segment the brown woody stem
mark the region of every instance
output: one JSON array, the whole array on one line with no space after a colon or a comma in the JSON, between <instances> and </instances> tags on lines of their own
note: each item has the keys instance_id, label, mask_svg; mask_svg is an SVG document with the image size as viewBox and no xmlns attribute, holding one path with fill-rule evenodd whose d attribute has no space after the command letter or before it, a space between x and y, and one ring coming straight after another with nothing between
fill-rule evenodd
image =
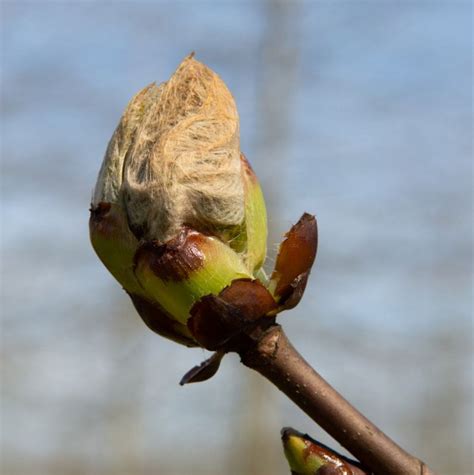
<instances>
[{"instance_id":1,"label":"brown woody stem","mask_svg":"<svg viewBox=\"0 0 474 475\"><path fill-rule=\"evenodd\" d=\"M274 384L318 424L342 445L368 469L377 475L436 475L422 461L407 453L373 424L347 401L318 374L303 358L292 345L279 325L274 325L255 340L255 344L242 348L239 352L243 364L261 374Z\"/></svg>"}]
</instances>

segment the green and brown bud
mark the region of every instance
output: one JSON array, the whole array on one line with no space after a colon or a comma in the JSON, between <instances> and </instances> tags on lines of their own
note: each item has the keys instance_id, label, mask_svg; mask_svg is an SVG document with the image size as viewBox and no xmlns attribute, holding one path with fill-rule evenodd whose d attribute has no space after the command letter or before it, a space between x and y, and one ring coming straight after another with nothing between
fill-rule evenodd
<instances>
[{"instance_id":1,"label":"green and brown bud","mask_svg":"<svg viewBox=\"0 0 474 475\"><path fill-rule=\"evenodd\" d=\"M263 264L266 251L266 214L264 200L257 178L240 151L238 113L232 96L223 82L216 74L191 56L183 61L169 81L159 85L151 84L138 93L128 105L108 146L95 189L91 206L90 235L93 247L104 264L130 295L137 309L149 327L169 337L176 333L176 339L192 342L186 323L191 307L202 297L211 293L218 293L236 279L253 277Z\"/></svg>"},{"instance_id":2,"label":"green and brown bud","mask_svg":"<svg viewBox=\"0 0 474 475\"><path fill-rule=\"evenodd\" d=\"M219 76L191 56L185 59L167 82L147 86L130 101L108 145L92 199L90 223L91 242L100 259L129 295L146 324L157 333L189 346L197 345L206 346L208 341L222 353L222 341L238 330L238 324L225 325L227 333L209 341L198 329L210 327L202 322L204 305L215 310L220 304L204 298L211 296L224 301L232 318L250 311L254 321L295 305L301 297L316 251L316 221L307 214L291 229L283 243L268 287L262 268L266 255L267 221L264 198L256 176L240 149L238 112L233 97ZM251 306L249 299L262 299L265 303ZM211 364L219 365L216 357ZM198 381L202 374L191 378ZM191 314L195 321L189 323Z\"/></svg>"},{"instance_id":3,"label":"green and brown bud","mask_svg":"<svg viewBox=\"0 0 474 475\"><path fill-rule=\"evenodd\" d=\"M339 454L313 439L306 434L303 434L291 428L284 428L282 431L282 440L285 456L287 459L292 475L369 475L357 462L349 459Z\"/></svg>"}]
</instances>

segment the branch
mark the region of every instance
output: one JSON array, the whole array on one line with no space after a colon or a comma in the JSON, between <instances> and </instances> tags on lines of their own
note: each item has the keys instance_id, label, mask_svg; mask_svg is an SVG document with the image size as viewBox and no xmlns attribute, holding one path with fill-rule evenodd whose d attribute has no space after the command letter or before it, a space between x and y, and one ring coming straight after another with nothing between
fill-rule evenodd
<instances>
[{"instance_id":1,"label":"branch","mask_svg":"<svg viewBox=\"0 0 474 475\"><path fill-rule=\"evenodd\" d=\"M363 466L376 474L385 475L436 475L422 461L407 453L358 411L321 377L302 357L288 340L281 326L275 324L265 331L259 338L254 340L255 345L245 345L238 352L244 365L260 373L281 390L310 417L360 461Z\"/></svg>"},{"instance_id":2,"label":"branch","mask_svg":"<svg viewBox=\"0 0 474 475\"><path fill-rule=\"evenodd\" d=\"M234 280L217 295L211 294L203 297L192 306L187 324L190 333L201 346L218 354L187 373L181 383L201 381L213 375L217 370L222 355L228 352L235 352L239 354L243 363L266 377L291 399L309 416L358 459L368 471L381 475L434 475L425 464L402 449L352 406L319 375L301 356L289 342L281 327L275 323L275 316L283 310L293 308L302 297L310 270L315 258L317 243L317 227L315 218L305 213L286 235L281 245L268 287L257 280L243 278Z\"/></svg>"}]
</instances>

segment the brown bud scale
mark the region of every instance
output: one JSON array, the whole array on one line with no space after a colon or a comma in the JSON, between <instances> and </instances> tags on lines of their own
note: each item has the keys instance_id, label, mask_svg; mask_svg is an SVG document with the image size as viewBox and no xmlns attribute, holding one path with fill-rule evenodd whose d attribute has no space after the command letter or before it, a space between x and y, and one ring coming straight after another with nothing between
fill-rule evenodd
<instances>
[{"instance_id":1,"label":"brown bud scale","mask_svg":"<svg viewBox=\"0 0 474 475\"><path fill-rule=\"evenodd\" d=\"M305 213L286 235L280 247L274 271L271 277L272 281L276 282L275 296L282 298L282 303L290 298L295 289L302 295L306 283L307 277L316 257L317 245L317 226L315 217ZM292 306L296 305L296 301Z\"/></svg>"},{"instance_id":2,"label":"brown bud scale","mask_svg":"<svg viewBox=\"0 0 474 475\"><path fill-rule=\"evenodd\" d=\"M199 346L189 333L188 328L173 319L155 302L153 303L140 296L133 294L129 294L134 305L137 311L148 328L160 335L189 347L194 347Z\"/></svg>"},{"instance_id":3,"label":"brown bud scale","mask_svg":"<svg viewBox=\"0 0 474 475\"><path fill-rule=\"evenodd\" d=\"M147 260L151 269L156 276L163 280L182 281L188 279L191 273L199 269L203 264L205 258L202 250L206 243L205 237L200 233L189 228L182 228L176 237L163 244L153 241L143 244L137 252L135 259L136 264L142 260Z\"/></svg>"}]
</instances>

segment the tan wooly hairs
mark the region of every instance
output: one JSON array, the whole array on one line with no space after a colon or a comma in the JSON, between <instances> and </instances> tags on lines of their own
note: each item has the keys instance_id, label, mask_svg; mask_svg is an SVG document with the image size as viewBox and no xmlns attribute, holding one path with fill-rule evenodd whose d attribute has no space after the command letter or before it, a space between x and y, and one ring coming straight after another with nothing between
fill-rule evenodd
<instances>
[{"instance_id":1,"label":"tan wooly hairs","mask_svg":"<svg viewBox=\"0 0 474 475\"><path fill-rule=\"evenodd\" d=\"M239 136L239 117L233 97L219 76L189 55L180 65L169 81L159 85L151 84L138 93L129 104L109 144L100 173L93 201L122 202L126 209L130 227L137 237L165 242L175 236L184 223L202 232L211 231L216 235L241 226L244 220L244 191L241 175Z\"/></svg>"}]
</instances>

